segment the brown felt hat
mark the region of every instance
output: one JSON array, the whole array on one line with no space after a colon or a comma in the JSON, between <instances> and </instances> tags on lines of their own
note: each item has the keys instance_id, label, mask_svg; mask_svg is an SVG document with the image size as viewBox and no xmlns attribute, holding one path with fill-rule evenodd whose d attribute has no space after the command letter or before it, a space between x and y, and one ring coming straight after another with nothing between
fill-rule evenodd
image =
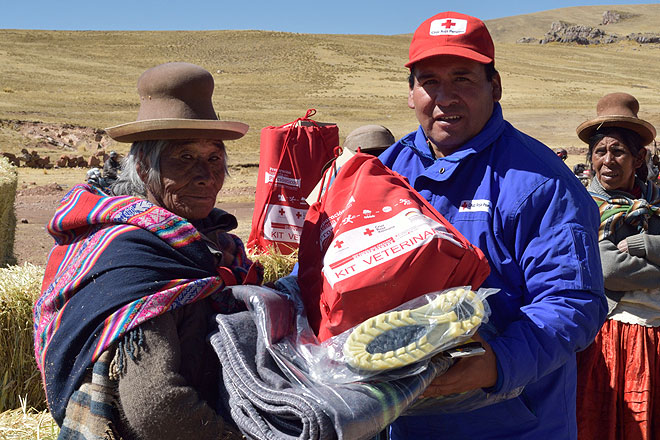
<instances>
[{"instance_id":1,"label":"brown felt hat","mask_svg":"<svg viewBox=\"0 0 660 440\"><path fill-rule=\"evenodd\" d=\"M617 127L629 129L639 134L643 142L642 146L646 146L654 140L656 135L656 130L652 124L644 120L638 118L637 114L639 110L639 103L636 98L629 94L620 92L608 94L602 97L598 102L596 107L597 117L584 122L577 127L576 131L579 138L587 144L590 137L594 135L597 130L606 127Z\"/></svg>"},{"instance_id":2,"label":"brown felt hat","mask_svg":"<svg viewBox=\"0 0 660 440\"><path fill-rule=\"evenodd\" d=\"M105 129L109 136L118 142L131 142L147 140L190 139L209 139L232 140L242 137L248 130L248 125L240 122L220 121L213 107L211 98L214 90L214 81L212 75L202 67L189 63L174 62L163 64L150 68L139 77L137 87L140 100L140 106L136 121L111 127Z\"/></svg>"},{"instance_id":3,"label":"brown felt hat","mask_svg":"<svg viewBox=\"0 0 660 440\"><path fill-rule=\"evenodd\" d=\"M390 130L383 126L379 125L365 125L357 128L348 134L342 147L356 152L359 147L361 151L367 153L377 156L390 146L395 143L395 139Z\"/></svg>"}]
</instances>

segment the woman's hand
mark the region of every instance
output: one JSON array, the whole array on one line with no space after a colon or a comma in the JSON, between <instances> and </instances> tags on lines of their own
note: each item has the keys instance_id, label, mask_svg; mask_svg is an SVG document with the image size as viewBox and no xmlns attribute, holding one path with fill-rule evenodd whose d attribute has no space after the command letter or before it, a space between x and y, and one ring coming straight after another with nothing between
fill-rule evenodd
<instances>
[{"instance_id":1,"label":"woman's hand","mask_svg":"<svg viewBox=\"0 0 660 440\"><path fill-rule=\"evenodd\" d=\"M625 238L622 240L618 242L617 247L621 252L625 253L628 253L628 247L627 240Z\"/></svg>"},{"instance_id":2,"label":"woman's hand","mask_svg":"<svg viewBox=\"0 0 660 440\"><path fill-rule=\"evenodd\" d=\"M497 381L497 365L496 356L489 344L476 333L472 339L481 343L485 350L484 354L459 359L447 372L435 378L423 393L421 397L426 398L459 393L476 389L491 387L495 385Z\"/></svg>"}]
</instances>

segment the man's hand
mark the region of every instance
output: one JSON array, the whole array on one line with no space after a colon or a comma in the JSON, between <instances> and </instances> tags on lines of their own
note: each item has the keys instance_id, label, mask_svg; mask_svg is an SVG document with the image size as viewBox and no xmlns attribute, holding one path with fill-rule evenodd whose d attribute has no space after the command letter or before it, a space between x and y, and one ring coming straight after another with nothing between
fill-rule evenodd
<instances>
[{"instance_id":1,"label":"man's hand","mask_svg":"<svg viewBox=\"0 0 660 440\"><path fill-rule=\"evenodd\" d=\"M477 333L471 338L481 343L485 350L484 354L459 359L447 372L435 378L423 393L421 397L426 398L459 393L476 389L490 387L495 385L497 381L497 373L496 356L489 344L484 341Z\"/></svg>"}]
</instances>

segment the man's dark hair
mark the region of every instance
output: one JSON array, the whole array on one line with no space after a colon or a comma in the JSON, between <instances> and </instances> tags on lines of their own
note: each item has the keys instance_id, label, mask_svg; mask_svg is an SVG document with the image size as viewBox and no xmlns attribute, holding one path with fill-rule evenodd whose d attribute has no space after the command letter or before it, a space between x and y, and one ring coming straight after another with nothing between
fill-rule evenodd
<instances>
[{"instance_id":1,"label":"man's dark hair","mask_svg":"<svg viewBox=\"0 0 660 440\"><path fill-rule=\"evenodd\" d=\"M484 65L487 80L490 82L494 77L498 73L494 66L494 61ZM415 65L413 64L410 68L410 72L408 80L409 84L409 88L412 89L414 85L415 75L415 71L414 69Z\"/></svg>"}]
</instances>

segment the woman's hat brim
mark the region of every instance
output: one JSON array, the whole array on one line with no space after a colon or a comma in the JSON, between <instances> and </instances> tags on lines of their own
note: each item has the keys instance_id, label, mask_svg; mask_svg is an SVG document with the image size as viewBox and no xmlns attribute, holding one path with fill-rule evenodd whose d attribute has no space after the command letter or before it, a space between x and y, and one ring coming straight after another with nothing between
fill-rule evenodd
<instances>
[{"instance_id":1,"label":"woman's hat brim","mask_svg":"<svg viewBox=\"0 0 660 440\"><path fill-rule=\"evenodd\" d=\"M642 138L643 146L650 144L656 138L656 131L653 125L646 121L637 118L626 116L609 116L601 116L591 120L584 122L577 127L576 131L579 138L585 143L589 143L589 140L598 129L606 127L617 127L629 129L639 134Z\"/></svg>"},{"instance_id":2,"label":"woman's hat brim","mask_svg":"<svg viewBox=\"0 0 660 440\"><path fill-rule=\"evenodd\" d=\"M199 119L152 119L150 120L141 120L110 127L105 129L108 135L116 141L130 143L138 141L153 140L209 139L228 140L240 139L249 129L248 125L240 122Z\"/></svg>"}]
</instances>

